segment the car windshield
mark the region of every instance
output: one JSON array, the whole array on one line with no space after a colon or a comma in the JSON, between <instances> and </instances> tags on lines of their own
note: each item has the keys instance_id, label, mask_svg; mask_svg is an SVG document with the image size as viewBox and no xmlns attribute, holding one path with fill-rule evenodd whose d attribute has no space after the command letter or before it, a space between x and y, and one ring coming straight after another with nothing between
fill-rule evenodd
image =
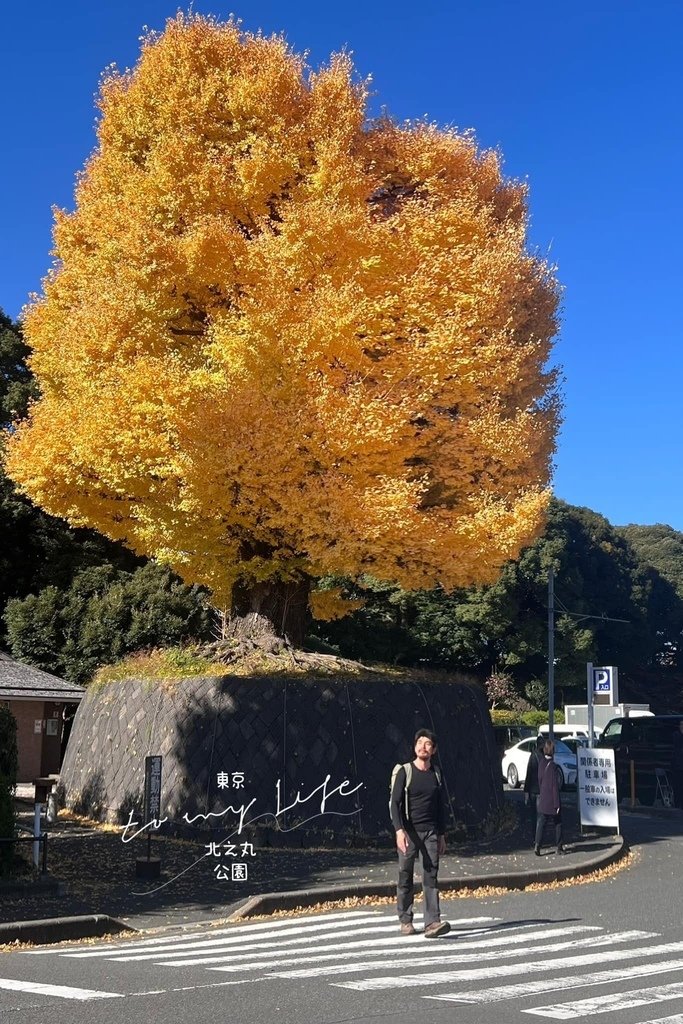
<instances>
[{"instance_id":1,"label":"car windshield","mask_svg":"<svg viewBox=\"0 0 683 1024\"><path fill-rule=\"evenodd\" d=\"M622 725L621 721L617 720L612 720L606 727L601 738L603 742L606 740L612 741L615 745L621 740Z\"/></svg>"},{"instance_id":2,"label":"car windshield","mask_svg":"<svg viewBox=\"0 0 683 1024\"><path fill-rule=\"evenodd\" d=\"M578 747L586 746L586 741L580 737L567 737L563 742L572 752L572 753L576 754Z\"/></svg>"},{"instance_id":3,"label":"car windshield","mask_svg":"<svg viewBox=\"0 0 683 1024\"><path fill-rule=\"evenodd\" d=\"M575 757L575 752L570 749L564 742L560 740L555 740L555 756L571 757Z\"/></svg>"}]
</instances>

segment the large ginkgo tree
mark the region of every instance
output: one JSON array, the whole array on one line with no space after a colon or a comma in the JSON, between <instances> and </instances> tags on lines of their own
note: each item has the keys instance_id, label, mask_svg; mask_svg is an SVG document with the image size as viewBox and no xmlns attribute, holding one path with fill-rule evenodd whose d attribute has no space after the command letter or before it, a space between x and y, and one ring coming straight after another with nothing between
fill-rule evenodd
<instances>
[{"instance_id":1,"label":"large ginkgo tree","mask_svg":"<svg viewBox=\"0 0 683 1024\"><path fill-rule=\"evenodd\" d=\"M558 413L555 376L546 367L556 323L557 288L551 268L528 249L525 186L502 177L498 155L479 151L472 136L429 124L367 119L367 91L344 54L313 74L283 40L242 33L236 23L179 15L160 34L148 36L132 72L108 71L101 85L96 149L78 178L74 212L56 212L54 265L23 323L41 396L8 440L7 469L22 490L50 513L93 528L171 566L187 581L206 584L218 607L300 640L312 583L324 574L372 576L410 589L488 581L542 529ZM334 615L332 594L312 594L313 614Z\"/></svg>"}]
</instances>

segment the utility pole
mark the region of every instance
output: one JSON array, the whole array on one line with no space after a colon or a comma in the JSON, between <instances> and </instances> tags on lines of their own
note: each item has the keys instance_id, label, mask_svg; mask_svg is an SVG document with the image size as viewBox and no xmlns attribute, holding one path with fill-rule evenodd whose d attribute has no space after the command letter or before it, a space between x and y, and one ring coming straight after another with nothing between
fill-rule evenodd
<instances>
[{"instance_id":1,"label":"utility pole","mask_svg":"<svg viewBox=\"0 0 683 1024\"><path fill-rule=\"evenodd\" d=\"M554 570L552 566L548 569L548 713L549 739L554 740L555 687L554 683L555 679L554 664L555 660L554 645L555 599L554 586ZM598 620L604 622L628 623L629 620L609 617L603 614L599 616L568 611L560 601L560 614L573 618L577 623L584 620Z\"/></svg>"},{"instance_id":2,"label":"utility pole","mask_svg":"<svg viewBox=\"0 0 683 1024\"><path fill-rule=\"evenodd\" d=\"M548 574L548 713L549 739L554 741L554 706L555 702L554 685L554 614L555 608L554 585L554 570L551 565Z\"/></svg>"}]
</instances>

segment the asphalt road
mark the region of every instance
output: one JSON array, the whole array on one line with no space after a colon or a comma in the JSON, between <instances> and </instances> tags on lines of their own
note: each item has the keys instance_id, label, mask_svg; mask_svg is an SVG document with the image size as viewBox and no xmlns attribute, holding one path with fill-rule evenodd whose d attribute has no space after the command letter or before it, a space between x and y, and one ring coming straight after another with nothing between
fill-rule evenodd
<instances>
[{"instance_id":1,"label":"asphalt road","mask_svg":"<svg viewBox=\"0 0 683 1024\"><path fill-rule=\"evenodd\" d=\"M603 882L533 893L519 893L485 899L461 899L443 906L454 927L449 936L433 940L399 937L395 915L385 908L244 923L221 928L6 953L0 957L0 1020L9 1024L45 1024L68 1020L77 1024L148 1024L151 1019L196 1024L275 1022L279 1024L369 1024L385 1018L395 1024L413 1024L422 1017L432 1024L512 1024L542 1018L546 1020L591 1020L612 1024L683 1024L683 851L682 822L623 815L622 828L637 852L634 865Z\"/></svg>"}]
</instances>

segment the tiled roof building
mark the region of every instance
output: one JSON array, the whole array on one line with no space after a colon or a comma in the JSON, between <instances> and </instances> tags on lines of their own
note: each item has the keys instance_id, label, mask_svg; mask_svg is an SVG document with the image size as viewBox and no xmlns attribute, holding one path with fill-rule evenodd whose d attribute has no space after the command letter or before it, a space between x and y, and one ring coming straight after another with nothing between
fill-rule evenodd
<instances>
[{"instance_id":1,"label":"tiled roof building","mask_svg":"<svg viewBox=\"0 0 683 1024\"><path fill-rule=\"evenodd\" d=\"M84 689L49 673L13 659L0 651L0 702L9 707L17 722L17 738L19 757L18 782L30 782L36 777L57 773L60 768L67 727L73 715L73 711L85 693Z\"/></svg>"}]
</instances>

